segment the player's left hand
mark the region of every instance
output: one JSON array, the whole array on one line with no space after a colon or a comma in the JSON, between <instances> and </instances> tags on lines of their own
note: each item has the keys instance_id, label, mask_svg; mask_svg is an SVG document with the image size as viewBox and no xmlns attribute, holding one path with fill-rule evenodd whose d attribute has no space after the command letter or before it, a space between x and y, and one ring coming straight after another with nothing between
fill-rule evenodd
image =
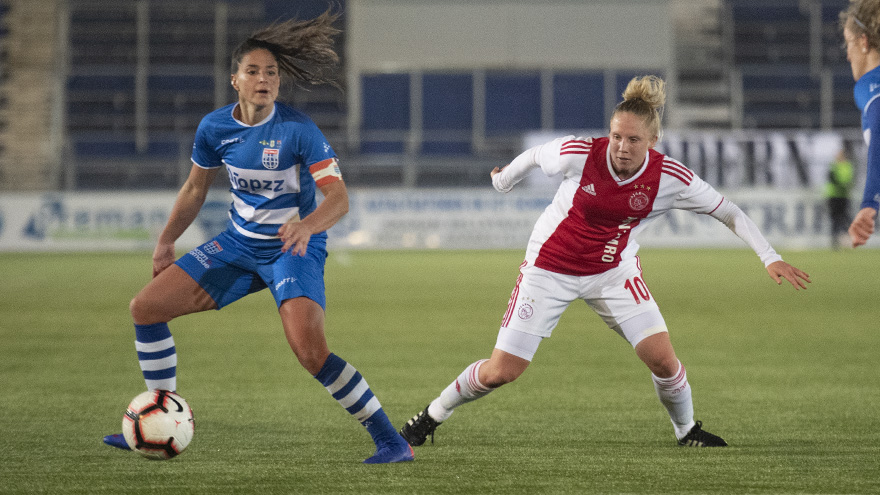
<instances>
[{"instance_id":1,"label":"player's left hand","mask_svg":"<svg viewBox=\"0 0 880 495\"><path fill-rule=\"evenodd\" d=\"M874 233L875 221L877 214L877 210L869 207L861 209L857 214L848 230L854 248L866 244L871 235Z\"/></svg>"},{"instance_id":2,"label":"player's left hand","mask_svg":"<svg viewBox=\"0 0 880 495\"><path fill-rule=\"evenodd\" d=\"M278 234L283 242L282 252L286 252L289 250L292 255L305 256L308 244L313 233L309 227L303 222L299 220L298 214L294 219L289 220L279 228Z\"/></svg>"},{"instance_id":3,"label":"player's left hand","mask_svg":"<svg viewBox=\"0 0 880 495\"><path fill-rule=\"evenodd\" d=\"M788 280L797 291L802 288L806 290L807 288L804 282L811 283L809 275L801 270L781 260L770 264L766 268L770 276L775 280L778 285L782 285L782 279Z\"/></svg>"}]
</instances>

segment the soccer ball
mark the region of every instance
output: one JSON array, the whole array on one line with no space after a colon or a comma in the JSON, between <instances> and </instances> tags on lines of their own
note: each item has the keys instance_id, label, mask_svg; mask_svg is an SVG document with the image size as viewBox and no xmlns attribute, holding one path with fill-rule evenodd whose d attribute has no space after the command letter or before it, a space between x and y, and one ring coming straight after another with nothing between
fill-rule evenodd
<instances>
[{"instance_id":1,"label":"soccer ball","mask_svg":"<svg viewBox=\"0 0 880 495\"><path fill-rule=\"evenodd\" d=\"M194 431L194 423L192 410L186 401L176 393L164 390L152 390L140 394L131 401L122 419L122 429L125 440L134 451L149 459L160 460L173 458L183 452L192 439Z\"/></svg>"}]
</instances>

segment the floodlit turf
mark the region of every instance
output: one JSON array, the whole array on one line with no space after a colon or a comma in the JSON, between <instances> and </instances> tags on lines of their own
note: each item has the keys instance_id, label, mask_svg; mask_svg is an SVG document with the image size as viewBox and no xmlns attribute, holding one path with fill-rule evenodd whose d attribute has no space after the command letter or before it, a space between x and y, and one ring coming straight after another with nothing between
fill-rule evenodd
<instances>
[{"instance_id":1,"label":"floodlit turf","mask_svg":"<svg viewBox=\"0 0 880 495\"><path fill-rule=\"evenodd\" d=\"M726 449L676 448L669 420L655 396L649 375L630 348L581 303L572 306L521 379L475 403L466 405L437 430L436 443L416 448L416 462L378 467L359 464L373 452L368 434L298 365L286 343L269 293L256 294L220 311L180 318L172 323L179 359L179 391L193 406L197 428L190 448L175 460L155 462L102 445L101 436L119 431L126 403L144 389L135 354L127 301L149 278L150 254L0 254L0 493L774 493L877 493L880 489L880 382L878 376L880 341L880 250L785 252L786 260L808 271L815 280L807 292L774 285L750 250L642 250L642 263L648 285L659 302L693 388L697 418L732 445ZM419 252L339 252L331 254L326 271L328 291L327 334L331 349L360 369L397 427L420 410L471 362L489 355L523 252Z\"/></svg>"}]
</instances>

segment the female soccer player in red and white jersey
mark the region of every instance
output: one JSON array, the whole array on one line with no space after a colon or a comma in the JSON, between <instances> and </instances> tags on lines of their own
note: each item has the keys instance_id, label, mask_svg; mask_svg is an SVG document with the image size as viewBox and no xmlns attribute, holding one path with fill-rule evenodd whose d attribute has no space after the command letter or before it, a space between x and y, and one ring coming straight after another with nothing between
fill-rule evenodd
<instances>
[{"instance_id":1,"label":"female soccer player in red and white jersey","mask_svg":"<svg viewBox=\"0 0 880 495\"><path fill-rule=\"evenodd\" d=\"M661 135L661 110L665 101L665 82L654 75L631 80L612 116L608 138L563 137L525 151L504 168L491 171L493 185L500 193L509 191L538 166L548 175L563 173L564 179L554 198L535 225L491 358L470 364L439 396L401 428L401 434L413 446L421 445L461 405L483 397L495 389L518 378L529 365L542 339L550 336L564 310L576 299L583 299L612 329L628 341L650 370L657 395L669 413L679 445L701 447L726 446L725 440L702 429L702 423L694 420L691 392L685 369L676 356L663 318L642 277L635 238L646 225L670 209L681 209L711 215L726 225L752 248L764 264L771 278L779 284L785 279L797 289L805 288L810 276L783 261L741 209L729 201L682 164L652 149Z\"/></svg>"}]
</instances>

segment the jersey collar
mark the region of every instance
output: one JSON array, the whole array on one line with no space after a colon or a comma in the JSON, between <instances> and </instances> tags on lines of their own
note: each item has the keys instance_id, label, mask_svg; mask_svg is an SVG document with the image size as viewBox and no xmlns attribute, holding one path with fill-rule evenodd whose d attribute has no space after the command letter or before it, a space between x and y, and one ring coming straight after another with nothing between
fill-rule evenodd
<instances>
[{"instance_id":1,"label":"jersey collar","mask_svg":"<svg viewBox=\"0 0 880 495\"><path fill-rule=\"evenodd\" d=\"M247 127L257 127L265 124L271 120L274 116L276 112L276 104L273 104L272 110L268 116L264 119L256 124L252 126L245 123L239 120L234 117L234 113L235 109L239 107L239 103L237 103L232 107L230 115L233 119L236 122L242 126Z\"/></svg>"}]
</instances>

